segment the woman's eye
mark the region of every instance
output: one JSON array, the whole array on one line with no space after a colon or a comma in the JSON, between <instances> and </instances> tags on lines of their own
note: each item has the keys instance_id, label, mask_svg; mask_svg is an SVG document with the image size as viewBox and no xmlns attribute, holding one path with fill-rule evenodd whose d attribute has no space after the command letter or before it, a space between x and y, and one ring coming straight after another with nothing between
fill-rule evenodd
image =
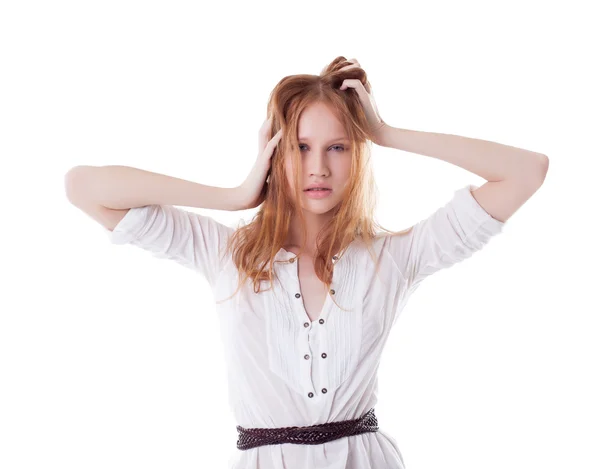
<instances>
[{"instance_id":1,"label":"woman's eye","mask_svg":"<svg viewBox=\"0 0 600 469\"><path fill-rule=\"evenodd\" d=\"M341 145L335 145L329 148L338 148L340 152L343 151L344 151L344 147ZM302 149L302 147L307 146L303 144L302 144L299 145L301 151Z\"/></svg>"}]
</instances>

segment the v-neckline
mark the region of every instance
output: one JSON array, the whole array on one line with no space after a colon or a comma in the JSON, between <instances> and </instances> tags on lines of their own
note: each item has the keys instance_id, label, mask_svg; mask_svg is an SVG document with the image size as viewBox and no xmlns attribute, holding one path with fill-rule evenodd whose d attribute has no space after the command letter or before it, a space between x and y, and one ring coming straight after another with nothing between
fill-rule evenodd
<instances>
[{"instance_id":1,"label":"v-neckline","mask_svg":"<svg viewBox=\"0 0 600 469\"><path fill-rule=\"evenodd\" d=\"M296 264L295 275L296 283L297 281L298 290L301 295L300 299L301 303L300 305L305 316L308 321L313 324L317 322L322 319L325 315L327 311L329 305L328 304L330 299L329 292L326 292L326 296L318 316L315 320L311 319L306 309L304 302L304 294L303 294L300 280L299 263L297 258L294 262Z\"/></svg>"},{"instance_id":2,"label":"v-neckline","mask_svg":"<svg viewBox=\"0 0 600 469\"><path fill-rule=\"evenodd\" d=\"M282 247L278 253L283 255L287 260L294 259L295 267L294 272L290 274L294 280L297 288L301 296L300 298L301 302L297 311L302 315L303 320L311 324L315 324L321 320L326 316L329 309L331 300L329 292L327 292L322 308L318 316L315 320L312 320L308 314L303 299L303 295L300 280L299 264L298 259L299 259L297 254L289 251ZM339 254L335 254L336 262L339 260Z\"/></svg>"}]
</instances>

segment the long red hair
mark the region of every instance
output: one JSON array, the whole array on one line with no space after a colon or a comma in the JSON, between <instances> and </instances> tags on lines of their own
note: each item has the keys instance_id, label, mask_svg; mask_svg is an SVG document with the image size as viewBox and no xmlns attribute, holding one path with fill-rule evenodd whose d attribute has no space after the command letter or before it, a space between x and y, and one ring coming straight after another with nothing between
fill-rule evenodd
<instances>
[{"instance_id":1,"label":"long red hair","mask_svg":"<svg viewBox=\"0 0 600 469\"><path fill-rule=\"evenodd\" d=\"M369 94L372 90L365 71L360 67L339 71L343 67L353 64L340 55L317 75L302 74L287 76L280 80L270 94L267 109L267 118L272 116L270 139L282 128L282 135L271 159L271 168L267 178L265 199L250 223L238 228L231 236L227 244L226 251L231 253L239 274L239 283L235 295L247 279L251 278L255 293L260 293L260 281L267 280L273 282L275 256L285 243L291 221L298 211L306 238L306 221L302 210L296 210L301 207L302 179L299 169L301 158L297 133L300 114L311 104L320 102L326 104L343 125L350 140L351 164L350 180L340 203L334 208L334 216L323 227L317 238L317 253L314 259L314 267L317 277L330 288L333 274L332 256L337 252L342 253L355 239L360 239L366 243L372 258L376 262L371 243L380 230L396 234L406 233L410 229L399 232L393 232L384 228L373 219L376 206L376 188L371 161L371 143L373 138L357 92L350 88L343 90L339 89L344 79L359 79ZM290 193L286 177L284 156L286 151L291 152L295 185L295 196Z\"/></svg>"}]
</instances>

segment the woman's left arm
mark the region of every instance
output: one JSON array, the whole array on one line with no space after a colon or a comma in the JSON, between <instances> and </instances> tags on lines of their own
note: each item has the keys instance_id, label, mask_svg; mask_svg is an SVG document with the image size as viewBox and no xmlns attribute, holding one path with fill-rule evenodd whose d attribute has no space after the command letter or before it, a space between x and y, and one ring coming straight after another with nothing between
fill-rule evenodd
<instances>
[{"instance_id":1,"label":"woman's left arm","mask_svg":"<svg viewBox=\"0 0 600 469\"><path fill-rule=\"evenodd\" d=\"M504 222L537 191L544 181L549 165L548 157L543 154L488 141L448 134L423 132L396 128L385 123L379 114L372 92L367 92L361 80L357 78L343 79L340 90L354 90L357 94L374 137L373 142L378 145L432 157L454 164L480 176L489 181L471 192L476 200L492 217ZM340 70L362 68L356 59L350 59L350 64Z\"/></svg>"},{"instance_id":2,"label":"woman's left arm","mask_svg":"<svg viewBox=\"0 0 600 469\"><path fill-rule=\"evenodd\" d=\"M537 191L544 181L550 161L546 155L489 141L448 134L424 132L395 128L386 124L378 132L379 137L377 143L382 146L397 149L443 160L477 174L488 181L472 192L478 203L493 217L504 222Z\"/></svg>"},{"instance_id":3,"label":"woman's left arm","mask_svg":"<svg viewBox=\"0 0 600 469\"><path fill-rule=\"evenodd\" d=\"M380 130L381 140L376 143L384 146L439 159L455 165L474 173L489 181L500 181L508 179L521 179L525 182L540 186L543 181L548 167L548 157L543 154L534 152L489 141L448 134L424 132L397 128L387 125Z\"/></svg>"}]
</instances>

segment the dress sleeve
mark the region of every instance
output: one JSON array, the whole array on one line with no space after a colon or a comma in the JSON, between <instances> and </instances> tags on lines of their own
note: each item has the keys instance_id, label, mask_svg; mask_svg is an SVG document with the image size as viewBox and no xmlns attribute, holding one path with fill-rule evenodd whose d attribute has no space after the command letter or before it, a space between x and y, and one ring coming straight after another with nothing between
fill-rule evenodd
<instances>
[{"instance_id":1,"label":"dress sleeve","mask_svg":"<svg viewBox=\"0 0 600 469\"><path fill-rule=\"evenodd\" d=\"M115 244L132 244L152 253L155 257L172 260L199 273L206 278L212 288L215 283L216 279L223 266L223 253L226 247L228 238L235 229L222 224L210 217L181 209L170 205L148 205L140 207L131 208L119 222L112 231L105 228L111 242Z\"/></svg>"},{"instance_id":2,"label":"dress sleeve","mask_svg":"<svg viewBox=\"0 0 600 469\"><path fill-rule=\"evenodd\" d=\"M478 187L470 184L455 191L452 199L429 216L416 224L406 234L390 235L389 248L391 256L410 286L416 286L425 278L442 269L450 267L467 258L484 247L492 237L502 232L505 223L493 218L476 200L470 192Z\"/></svg>"}]
</instances>

